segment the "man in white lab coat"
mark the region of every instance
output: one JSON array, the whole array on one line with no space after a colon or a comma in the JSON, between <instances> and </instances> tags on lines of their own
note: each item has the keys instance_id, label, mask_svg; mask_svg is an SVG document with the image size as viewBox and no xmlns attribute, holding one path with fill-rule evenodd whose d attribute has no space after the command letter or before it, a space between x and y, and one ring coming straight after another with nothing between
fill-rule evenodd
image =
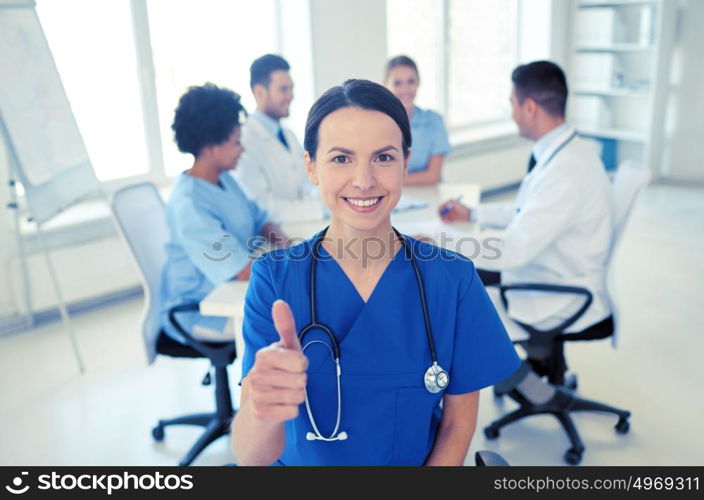
<instances>
[{"instance_id":1,"label":"man in white lab coat","mask_svg":"<svg viewBox=\"0 0 704 500\"><path fill-rule=\"evenodd\" d=\"M518 126L520 135L535 142L526 175L522 180L515 203L506 204L484 204L471 209L453 200L441 204L440 213L444 221L473 220L484 226L505 227L497 254L488 252L474 260L484 284L544 283L585 287L593 293L593 303L581 318L566 331L573 332L582 330L608 317L611 313L606 290L606 267L613 229L613 212L610 183L593 144L579 137L565 121L565 111L568 91L564 72L556 65L545 60L516 67L512 75L513 86L510 98L513 110L512 117ZM542 330L555 326L573 314L584 303L584 296L522 291L509 294L509 316Z\"/></svg>"},{"instance_id":2,"label":"man in white lab coat","mask_svg":"<svg viewBox=\"0 0 704 500\"><path fill-rule=\"evenodd\" d=\"M251 198L255 199L260 206L268 211L272 219L280 222L290 218L291 214L309 210L321 213L320 203L313 198L314 189L308 180L303 163L303 149L293 132L281 124L281 119L289 117L289 107L293 97L293 84L289 71L290 67L286 60L277 55L267 54L253 61L250 70L250 86L255 98L257 107L245 124L242 131L242 143L245 149L234 175Z\"/></svg>"}]
</instances>

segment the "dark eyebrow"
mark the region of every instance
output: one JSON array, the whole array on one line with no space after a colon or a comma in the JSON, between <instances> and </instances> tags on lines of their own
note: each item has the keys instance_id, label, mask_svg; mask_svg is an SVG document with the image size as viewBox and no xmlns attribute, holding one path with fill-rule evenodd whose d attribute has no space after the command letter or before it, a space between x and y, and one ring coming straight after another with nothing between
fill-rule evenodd
<instances>
[{"instance_id":1,"label":"dark eyebrow","mask_svg":"<svg viewBox=\"0 0 704 500\"><path fill-rule=\"evenodd\" d=\"M392 145L388 145L373 152L372 155L380 154L387 151L392 150L399 152L398 148ZM354 151L345 148L339 147L333 147L327 152L330 153L335 151L340 152L344 154L348 154L350 155L354 154Z\"/></svg>"},{"instance_id":2,"label":"dark eyebrow","mask_svg":"<svg viewBox=\"0 0 704 500\"><path fill-rule=\"evenodd\" d=\"M398 148L392 145L389 145L377 150L372 153L374 155L380 154L387 151L392 150L399 152Z\"/></svg>"},{"instance_id":3,"label":"dark eyebrow","mask_svg":"<svg viewBox=\"0 0 704 500\"><path fill-rule=\"evenodd\" d=\"M340 147L333 147L327 152L330 153L334 151L340 152L346 154L354 154L354 152L348 149Z\"/></svg>"}]
</instances>

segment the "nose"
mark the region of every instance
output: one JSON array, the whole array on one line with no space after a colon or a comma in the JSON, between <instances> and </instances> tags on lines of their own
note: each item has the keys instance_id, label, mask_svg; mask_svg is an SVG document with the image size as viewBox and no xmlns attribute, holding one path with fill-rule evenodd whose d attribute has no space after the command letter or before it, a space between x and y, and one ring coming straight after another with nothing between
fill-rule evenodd
<instances>
[{"instance_id":1,"label":"nose","mask_svg":"<svg viewBox=\"0 0 704 500\"><path fill-rule=\"evenodd\" d=\"M366 191L374 187L376 183L372 165L365 163L361 163L356 166L354 173L353 182L354 187L355 187L362 191Z\"/></svg>"}]
</instances>

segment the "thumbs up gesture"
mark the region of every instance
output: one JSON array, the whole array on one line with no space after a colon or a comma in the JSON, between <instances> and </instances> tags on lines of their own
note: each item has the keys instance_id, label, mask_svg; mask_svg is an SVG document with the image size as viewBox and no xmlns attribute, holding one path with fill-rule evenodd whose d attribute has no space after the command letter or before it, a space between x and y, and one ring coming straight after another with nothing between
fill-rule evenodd
<instances>
[{"instance_id":1,"label":"thumbs up gesture","mask_svg":"<svg viewBox=\"0 0 704 500\"><path fill-rule=\"evenodd\" d=\"M297 417L299 405L305 401L306 373L308 362L302 350L297 334L294 317L288 303L278 299L272 306L272 316L275 328L279 335L279 341L259 350L256 354L254 365L246 377L248 396L255 418L272 423L280 423Z\"/></svg>"}]
</instances>

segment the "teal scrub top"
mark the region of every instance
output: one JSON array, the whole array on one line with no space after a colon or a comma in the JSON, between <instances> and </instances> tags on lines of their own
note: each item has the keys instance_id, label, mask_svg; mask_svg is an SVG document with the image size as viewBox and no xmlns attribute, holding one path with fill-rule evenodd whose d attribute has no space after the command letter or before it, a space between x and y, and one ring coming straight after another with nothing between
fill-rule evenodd
<instances>
[{"instance_id":1,"label":"teal scrub top","mask_svg":"<svg viewBox=\"0 0 704 500\"><path fill-rule=\"evenodd\" d=\"M425 110L414 106L413 116L411 120L411 133L412 137L411 156L409 167L409 173L418 172L426 170L431 156L436 155L447 155L451 150L447 133L441 115L431 110Z\"/></svg>"},{"instance_id":2,"label":"teal scrub top","mask_svg":"<svg viewBox=\"0 0 704 500\"><path fill-rule=\"evenodd\" d=\"M342 410L339 430L348 433L348 440L327 442L305 440L312 428L304 404L299 409L299 417L285 423L286 443L284 452L275 465L422 465L431 451L442 415L441 400L444 394L460 394L473 392L507 378L518 368L520 360L471 262L458 254L408 237L423 279L439 363L450 375L449 386L443 391L432 395L424 387L424 375L431 361L415 273L402 248L389 264L366 304L335 260L321 247L317 270L317 302L318 320L332 328L340 347ZM315 237L296 246L271 252L254 261L245 304L243 378L254 365L256 351L279 340L270 315L273 302L280 298L290 303L299 332L310 321L309 282L312 244ZM337 415L337 385L333 362L328 347L312 343L305 352L309 360L307 392L315 420L323 436L329 436L335 426ZM313 330L304 338L304 345L316 339L330 345L324 333Z\"/></svg>"},{"instance_id":3,"label":"teal scrub top","mask_svg":"<svg viewBox=\"0 0 704 500\"><path fill-rule=\"evenodd\" d=\"M183 172L177 179L166 206L166 214L170 237L166 247L167 261L163 270L161 294L162 325L168 335L180 342L185 341L168 320L168 309L176 305L198 303L218 284L234 278L247 264L254 237L259 235L267 220L267 214L246 196L235 179L224 171L219 178L220 186ZM228 318L202 316L197 313L180 313L177 318L187 331L198 325L217 331L222 331Z\"/></svg>"}]
</instances>

